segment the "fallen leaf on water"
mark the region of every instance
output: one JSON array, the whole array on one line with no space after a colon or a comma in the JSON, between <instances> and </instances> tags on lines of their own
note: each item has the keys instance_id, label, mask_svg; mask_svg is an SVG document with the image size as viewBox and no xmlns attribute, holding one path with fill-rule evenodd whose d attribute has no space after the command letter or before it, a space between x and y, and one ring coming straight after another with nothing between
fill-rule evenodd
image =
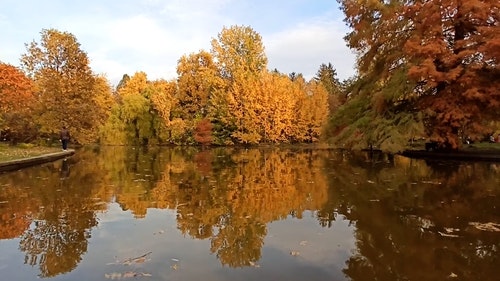
<instances>
[{"instance_id":1,"label":"fallen leaf on water","mask_svg":"<svg viewBox=\"0 0 500 281\"><path fill-rule=\"evenodd\" d=\"M138 258L137 258L131 261L130 263L143 263L147 260L146 257L140 257Z\"/></svg>"},{"instance_id":2,"label":"fallen leaf on water","mask_svg":"<svg viewBox=\"0 0 500 281\"><path fill-rule=\"evenodd\" d=\"M290 255L294 256L298 256L301 254L297 251L292 251L291 250Z\"/></svg>"},{"instance_id":3,"label":"fallen leaf on water","mask_svg":"<svg viewBox=\"0 0 500 281\"><path fill-rule=\"evenodd\" d=\"M451 233L455 231L459 231L459 229L453 228L446 228L445 226L444 230L448 233Z\"/></svg>"},{"instance_id":4,"label":"fallen leaf on water","mask_svg":"<svg viewBox=\"0 0 500 281\"><path fill-rule=\"evenodd\" d=\"M124 273L123 274L123 278L128 278L135 277L136 273L129 271Z\"/></svg>"},{"instance_id":5,"label":"fallen leaf on water","mask_svg":"<svg viewBox=\"0 0 500 281\"><path fill-rule=\"evenodd\" d=\"M179 268L178 264L174 264L170 267L174 270L177 270Z\"/></svg>"},{"instance_id":6,"label":"fallen leaf on water","mask_svg":"<svg viewBox=\"0 0 500 281\"><path fill-rule=\"evenodd\" d=\"M162 234L166 231L163 230L160 230L160 231L153 233L153 235Z\"/></svg>"},{"instance_id":7,"label":"fallen leaf on water","mask_svg":"<svg viewBox=\"0 0 500 281\"><path fill-rule=\"evenodd\" d=\"M455 238L460 236L453 234L449 234L443 233L438 231L439 234L444 237L450 237Z\"/></svg>"},{"instance_id":8,"label":"fallen leaf on water","mask_svg":"<svg viewBox=\"0 0 500 281\"><path fill-rule=\"evenodd\" d=\"M117 279L121 279L122 275L121 273L113 272L114 273L106 274L105 273L105 278L108 279L114 280Z\"/></svg>"},{"instance_id":9,"label":"fallen leaf on water","mask_svg":"<svg viewBox=\"0 0 500 281\"><path fill-rule=\"evenodd\" d=\"M473 226L478 229L483 231L500 232L500 224L491 222L485 223L474 222L470 222L469 225Z\"/></svg>"},{"instance_id":10,"label":"fallen leaf on water","mask_svg":"<svg viewBox=\"0 0 500 281\"><path fill-rule=\"evenodd\" d=\"M117 280L129 278L142 277L151 277L152 275L148 273L128 271L124 273L114 272L109 274L105 274L105 277L106 279Z\"/></svg>"},{"instance_id":11,"label":"fallen leaf on water","mask_svg":"<svg viewBox=\"0 0 500 281\"><path fill-rule=\"evenodd\" d=\"M429 184L440 185L443 183L439 182L427 181L422 181L422 183Z\"/></svg>"},{"instance_id":12,"label":"fallen leaf on water","mask_svg":"<svg viewBox=\"0 0 500 281\"><path fill-rule=\"evenodd\" d=\"M251 261L249 262L250 266L258 268L260 268L260 265L259 265L254 262Z\"/></svg>"},{"instance_id":13,"label":"fallen leaf on water","mask_svg":"<svg viewBox=\"0 0 500 281\"><path fill-rule=\"evenodd\" d=\"M124 260L120 261L117 261L113 263L108 263L108 265L113 264L117 264L130 265L136 263L143 263L150 260L146 258L153 252L149 252L147 253L142 255L134 258L128 258Z\"/></svg>"}]
</instances>

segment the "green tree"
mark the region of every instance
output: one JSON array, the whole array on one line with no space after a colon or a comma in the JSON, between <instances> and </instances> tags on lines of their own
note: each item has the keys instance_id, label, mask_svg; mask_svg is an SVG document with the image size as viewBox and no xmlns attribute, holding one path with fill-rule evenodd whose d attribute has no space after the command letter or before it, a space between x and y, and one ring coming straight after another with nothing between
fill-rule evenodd
<instances>
[{"instance_id":1,"label":"green tree","mask_svg":"<svg viewBox=\"0 0 500 281\"><path fill-rule=\"evenodd\" d=\"M126 85L126 83L130 80L130 76L128 74L124 74L116 87L115 91L117 92Z\"/></svg>"},{"instance_id":2,"label":"green tree","mask_svg":"<svg viewBox=\"0 0 500 281\"><path fill-rule=\"evenodd\" d=\"M338 107L345 102L345 97L342 93L340 81L338 80L336 71L331 63L327 64L321 64L319 69L314 78L315 80L320 82L326 90L328 94L328 103L330 110L334 110Z\"/></svg>"},{"instance_id":3,"label":"green tree","mask_svg":"<svg viewBox=\"0 0 500 281\"><path fill-rule=\"evenodd\" d=\"M147 75L143 72L136 72L117 93L120 101L112 110L112 115L103 129L104 130L102 139L105 143L118 144L132 144L136 145L143 144L148 144L150 139L153 135L153 131L152 127L153 117L150 111L152 105L146 93L148 88Z\"/></svg>"}]
</instances>

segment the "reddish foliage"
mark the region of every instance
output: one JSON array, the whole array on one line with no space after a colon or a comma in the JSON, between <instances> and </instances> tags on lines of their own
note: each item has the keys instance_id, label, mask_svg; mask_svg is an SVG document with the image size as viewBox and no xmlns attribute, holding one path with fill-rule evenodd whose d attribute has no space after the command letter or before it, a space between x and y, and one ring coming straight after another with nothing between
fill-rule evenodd
<instances>
[{"instance_id":1,"label":"reddish foliage","mask_svg":"<svg viewBox=\"0 0 500 281\"><path fill-rule=\"evenodd\" d=\"M464 134L471 136L484 134L490 130L488 121L499 120L500 116L500 65L498 61L500 47L498 17L498 8L494 8L494 1L473 0L469 1L427 1L422 3L418 1L413 5L407 7L406 15L414 25L413 36L405 43L405 51L412 62L409 72L410 77L421 85L421 93L420 107L426 114L426 123L429 135L436 141L455 148L459 146L459 135Z\"/></svg>"},{"instance_id":2,"label":"reddish foliage","mask_svg":"<svg viewBox=\"0 0 500 281\"><path fill-rule=\"evenodd\" d=\"M11 141L15 142L20 141L27 141L35 133L30 130L34 127L33 120L33 107L35 103L35 97L33 89L33 83L20 69L8 64L0 63L0 132Z\"/></svg>"},{"instance_id":3,"label":"reddish foliage","mask_svg":"<svg viewBox=\"0 0 500 281\"><path fill-rule=\"evenodd\" d=\"M196 141L202 145L209 145L211 144L213 139L211 134L212 132L213 126L210 121L210 120L206 118L204 119L203 119L196 125L194 137Z\"/></svg>"}]
</instances>

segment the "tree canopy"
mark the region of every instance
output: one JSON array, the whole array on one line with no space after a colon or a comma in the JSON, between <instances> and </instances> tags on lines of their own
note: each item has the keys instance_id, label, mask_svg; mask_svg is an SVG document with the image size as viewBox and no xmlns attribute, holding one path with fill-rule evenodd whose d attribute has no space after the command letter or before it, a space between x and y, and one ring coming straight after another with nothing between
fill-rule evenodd
<instances>
[{"instance_id":1,"label":"tree canopy","mask_svg":"<svg viewBox=\"0 0 500 281\"><path fill-rule=\"evenodd\" d=\"M499 120L500 104L499 82L500 74L498 59L500 39L499 34L499 8L494 2L478 0L470 1L409 1L339 0L345 15L345 20L351 29L346 38L349 46L357 51L359 76L350 95L350 103L336 113L331 120L333 135L347 142L362 139L365 143L383 146L389 143L399 144L392 148L399 151L406 141L417 135L425 136L447 148L458 148L463 135L479 138L492 129L492 121ZM347 120L339 114L351 112L354 119Z\"/></svg>"},{"instance_id":2,"label":"tree canopy","mask_svg":"<svg viewBox=\"0 0 500 281\"><path fill-rule=\"evenodd\" d=\"M315 77L308 81L299 71L286 74L267 69L267 58L261 35L250 27L236 25L224 28L211 42L211 50L184 55L178 60L176 80L148 80L146 73L139 71L132 76L125 74L113 93L106 77L92 73L87 56L73 34L52 29L42 29L40 42L26 44L27 53L21 56L21 69L1 64L0 131L18 132L19 139L27 139L27 130L40 137L54 136L62 125L75 129L72 134L78 143L95 142L118 144L191 144L214 145L328 141L340 147L353 148L377 147L389 151L402 151L412 139L428 138L444 148L457 149L465 137L479 140L496 130L500 119L500 71L498 61L500 51L499 6L489 0L460 1L444 0L409 1L404 0L338 0L350 30L345 37L348 46L357 53L357 76L341 82L332 63L321 63ZM37 116L32 120L24 117L20 123L18 116Z\"/></svg>"},{"instance_id":3,"label":"tree canopy","mask_svg":"<svg viewBox=\"0 0 500 281\"><path fill-rule=\"evenodd\" d=\"M98 128L103 123L102 114L99 108L97 95L109 92L102 89L98 90L96 83L100 83L101 88L108 83L102 81L96 82L96 76L92 73L87 55L80 47L80 45L73 34L52 29L44 29L41 33L40 42L34 41L26 45L27 52L21 56L22 68L30 78L32 78L36 86L37 94L41 101L37 116L37 120L42 134L51 135L57 134L62 125L72 129L72 139L78 143L89 143L97 140Z\"/></svg>"},{"instance_id":4,"label":"tree canopy","mask_svg":"<svg viewBox=\"0 0 500 281\"><path fill-rule=\"evenodd\" d=\"M36 136L34 114L34 110L37 105L37 99L34 93L34 84L20 69L8 64L0 63L0 137L9 139L13 142L23 141L25 142L33 140Z\"/></svg>"}]
</instances>

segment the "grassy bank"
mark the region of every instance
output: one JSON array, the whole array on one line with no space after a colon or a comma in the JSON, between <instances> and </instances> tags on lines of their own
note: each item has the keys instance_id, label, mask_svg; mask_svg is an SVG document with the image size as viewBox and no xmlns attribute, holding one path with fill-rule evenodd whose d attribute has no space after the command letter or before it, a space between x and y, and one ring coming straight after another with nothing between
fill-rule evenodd
<instances>
[{"instance_id":1,"label":"grassy bank","mask_svg":"<svg viewBox=\"0 0 500 281\"><path fill-rule=\"evenodd\" d=\"M486 142L482 143L476 143L468 145L464 145L463 150L468 151L493 151L500 152L500 143L489 143Z\"/></svg>"},{"instance_id":2,"label":"grassy bank","mask_svg":"<svg viewBox=\"0 0 500 281\"><path fill-rule=\"evenodd\" d=\"M62 151L60 147L49 147L37 146L30 144L21 144L14 146L12 146L6 143L0 143L0 162L3 162L13 160L26 158L51 153Z\"/></svg>"}]
</instances>

